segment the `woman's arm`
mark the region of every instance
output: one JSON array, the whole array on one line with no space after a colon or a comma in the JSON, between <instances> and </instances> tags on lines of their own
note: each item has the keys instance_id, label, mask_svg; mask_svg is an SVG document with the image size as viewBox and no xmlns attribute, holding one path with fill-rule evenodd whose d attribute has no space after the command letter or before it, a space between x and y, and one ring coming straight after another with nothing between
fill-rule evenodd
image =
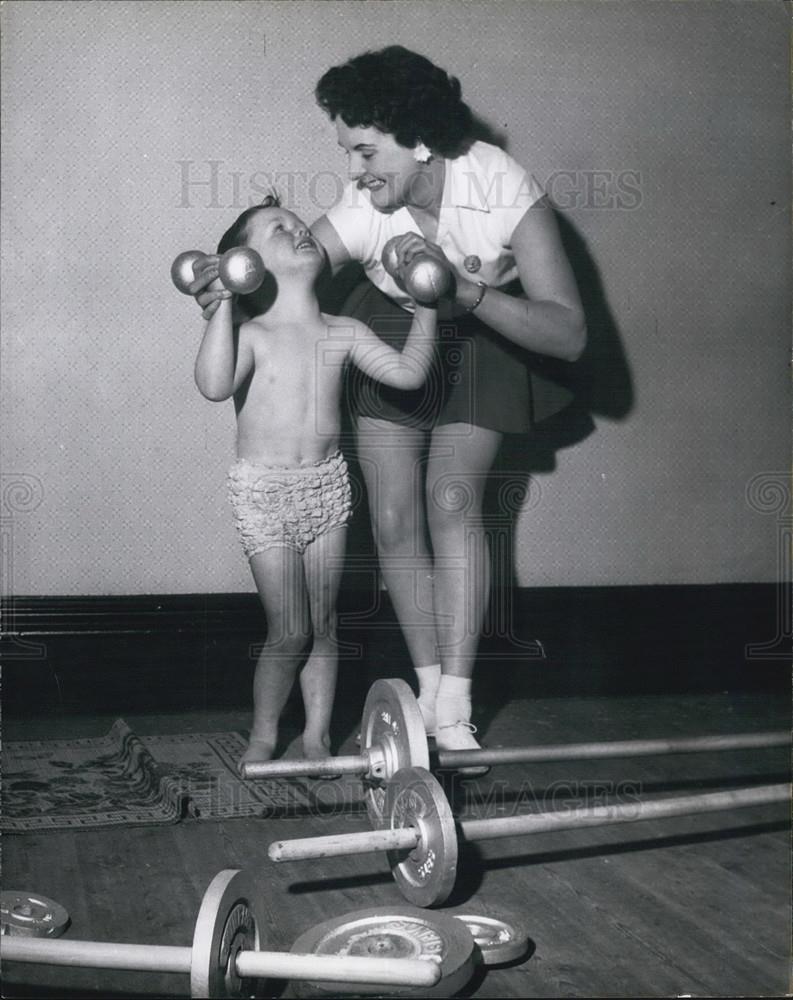
<instances>
[{"instance_id":1,"label":"woman's arm","mask_svg":"<svg viewBox=\"0 0 793 1000\"><path fill-rule=\"evenodd\" d=\"M222 401L232 396L238 389L253 367L253 354L249 339L245 332L245 327L235 327L233 320L233 310L232 299L226 298L218 302L217 308L207 324L195 364L195 382L203 396L212 401Z\"/></svg>"},{"instance_id":2,"label":"woman's arm","mask_svg":"<svg viewBox=\"0 0 793 1000\"><path fill-rule=\"evenodd\" d=\"M344 322L353 323L353 341L347 358L368 376L394 388L409 390L419 388L427 377L434 354L437 319L436 308L417 304L409 333L401 352L383 342L369 327L355 319L344 318Z\"/></svg>"},{"instance_id":3,"label":"woman's arm","mask_svg":"<svg viewBox=\"0 0 793 1000\"><path fill-rule=\"evenodd\" d=\"M529 301L509 295L492 288L486 290L475 312L482 321L512 341L532 351L574 362L583 352L586 342L586 326L584 313L573 273L562 244L554 211L544 197L527 210L513 232L511 243L520 279ZM457 277L456 302L468 308L474 304L482 291L476 282Z\"/></svg>"},{"instance_id":4,"label":"woman's arm","mask_svg":"<svg viewBox=\"0 0 793 1000\"><path fill-rule=\"evenodd\" d=\"M528 299L507 294L488 286L485 292L476 281L462 276L452 268L441 248L415 233L405 234L398 248L402 267L419 253L428 253L455 273L454 301L468 310L475 306L475 314L486 324L513 342L529 350L570 361L577 360L586 345L585 317L572 271L562 244L554 212L547 200L543 198L525 211L511 237L511 245L521 283Z\"/></svg>"},{"instance_id":5,"label":"woman's arm","mask_svg":"<svg viewBox=\"0 0 793 1000\"><path fill-rule=\"evenodd\" d=\"M325 249L331 269L334 274L344 265L351 261L351 257L333 225L324 214L310 226L313 235Z\"/></svg>"}]
</instances>

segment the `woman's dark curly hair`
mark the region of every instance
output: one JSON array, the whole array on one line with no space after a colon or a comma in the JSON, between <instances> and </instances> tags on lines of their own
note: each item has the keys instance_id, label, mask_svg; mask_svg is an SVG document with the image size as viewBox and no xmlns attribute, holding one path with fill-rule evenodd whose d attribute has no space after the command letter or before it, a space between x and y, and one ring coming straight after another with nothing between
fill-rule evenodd
<instances>
[{"instance_id":1,"label":"woman's dark curly hair","mask_svg":"<svg viewBox=\"0 0 793 1000\"><path fill-rule=\"evenodd\" d=\"M473 124L471 111L462 100L460 82L424 57L401 46L390 46L379 51L363 53L344 64L330 69L320 79L315 92L318 103L334 121L339 116L348 127L374 127L383 132L392 134L399 145L411 148L420 140L433 152L441 156L454 157L463 151L469 140Z\"/></svg>"}]
</instances>

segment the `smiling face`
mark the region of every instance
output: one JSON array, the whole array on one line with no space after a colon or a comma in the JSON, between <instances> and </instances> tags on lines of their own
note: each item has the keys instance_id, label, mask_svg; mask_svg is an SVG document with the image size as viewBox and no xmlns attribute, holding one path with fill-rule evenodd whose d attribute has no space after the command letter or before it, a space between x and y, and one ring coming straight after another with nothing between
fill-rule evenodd
<instances>
[{"instance_id":1,"label":"smiling face","mask_svg":"<svg viewBox=\"0 0 793 1000\"><path fill-rule=\"evenodd\" d=\"M301 269L307 269L314 273L320 271L324 260L322 249L305 224L293 213L281 207L263 207L249 218L246 227L246 244L260 253L268 270L275 274Z\"/></svg>"},{"instance_id":2,"label":"smiling face","mask_svg":"<svg viewBox=\"0 0 793 1000\"><path fill-rule=\"evenodd\" d=\"M348 127L340 117L335 122L339 144L349 156L349 174L360 190L368 190L373 208L381 212L391 213L406 205L425 207L430 197L430 172L415 160L412 149L399 145L391 134L382 132L374 127Z\"/></svg>"}]
</instances>

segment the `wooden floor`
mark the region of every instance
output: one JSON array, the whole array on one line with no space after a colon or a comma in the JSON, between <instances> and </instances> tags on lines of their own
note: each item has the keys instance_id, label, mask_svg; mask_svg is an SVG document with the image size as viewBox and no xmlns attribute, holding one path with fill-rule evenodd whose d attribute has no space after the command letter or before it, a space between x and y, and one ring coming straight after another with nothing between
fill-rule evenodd
<instances>
[{"instance_id":1,"label":"wooden floor","mask_svg":"<svg viewBox=\"0 0 793 1000\"><path fill-rule=\"evenodd\" d=\"M472 997L554 997L777 996L790 992L791 875L788 807L770 806L717 814L485 842L462 846L459 880L450 906L476 911L477 905L521 913L531 932L531 954L522 964L479 971L461 994ZM367 828L354 779L310 785L318 807L309 815L285 819L188 820L172 826L6 836L3 840L3 886L39 891L61 902L71 913L70 937L188 945L201 897L212 877L222 868L245 868L257 877L268 918L265 947L287 950L299 934L319 921L366 907L403 905L384 859L374 855L278 865L267 860L267 847L274 839ZM500 706L487 722L485 742L495 745L790 729L789 698L766 691L736 693L520 698ZM499 815L536 806L564 808L575 794L587 802L607 794L664 794L789 780L789 752L771 749L634 760L497 767L485 778L456 783L450 788L456 812ZM186 976L6 965L3 980L3 997L188 996ZM100 735L108 730L113 715L6 718L5 740ZM140 734L245 729L249 716L243 711L124 716ZM355 724L348 720L337 734L340 752L354 752ZM290 996L289 984L271 981L262 996Z\"/></svg>"}]
</instances>

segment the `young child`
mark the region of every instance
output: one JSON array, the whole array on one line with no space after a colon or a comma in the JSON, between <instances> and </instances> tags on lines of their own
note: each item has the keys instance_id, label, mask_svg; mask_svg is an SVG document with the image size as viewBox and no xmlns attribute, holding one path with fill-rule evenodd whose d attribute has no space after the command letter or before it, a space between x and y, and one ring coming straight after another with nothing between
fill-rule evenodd
<instances>
[{"instance_id":1,"label":"young child","mask_svg":"<svg viewBox=\"0 0 793 1000\"><path fill-rule=\"evenodd\" d=\"M304 223L270 196L263 205L245 211L221 239L217 253L244 244L260 252L268 272L262 289L242 301L253 317L236 327L231 294L226 294L208 322L196 360L195 380L203 396L217 402L233 397L237 421L237 459L229 472L228 490L239 533L266 616L267 636L255 670L251 738L239 765L271 759L276 745L278 721L298 672L305 709L304 756L315 759L329 755L329 729L337 673L336 602L342 569L351 491L346 463L338 448L344 368L350 363L387 385L403 389L418 389L429 371L435 348L436 311L418 303L407 341L401 353L381 341L368 327L355 319L322 314L313 287L324 265L325 254Z\"/></svg>"}]
</instances>

